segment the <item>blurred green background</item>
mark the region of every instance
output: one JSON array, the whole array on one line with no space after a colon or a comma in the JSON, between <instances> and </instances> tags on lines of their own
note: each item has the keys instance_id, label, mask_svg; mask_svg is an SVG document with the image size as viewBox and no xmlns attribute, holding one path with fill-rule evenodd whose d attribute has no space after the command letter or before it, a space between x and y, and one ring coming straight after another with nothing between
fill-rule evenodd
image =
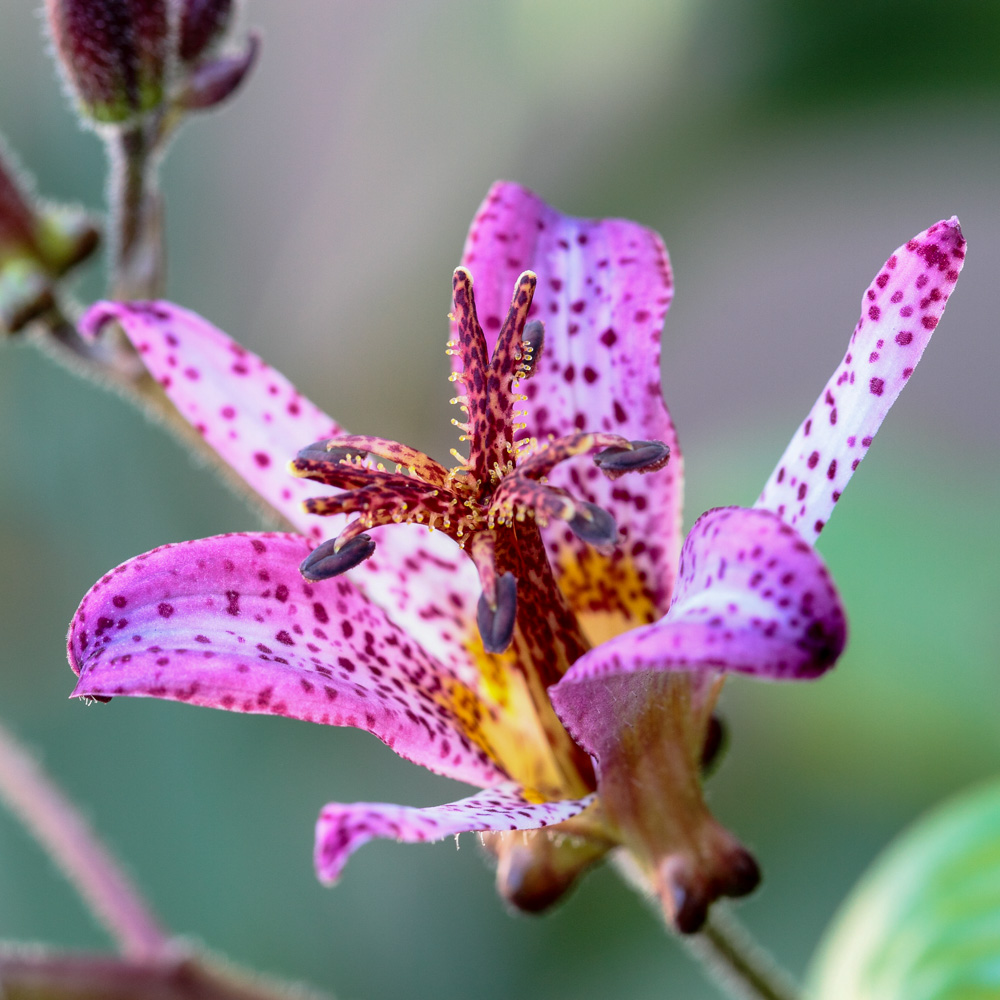
<instances>
[{"instance_id":1,"label":"blurred green background","mask_svg":"<svg viewBox=\"0 0 1000 1000\"><path fill-rule=\"evenodd\" d=\"M732 745L710 788L712 809L758 853L767 881L739 912L781 960L800 972L840 899L881 846L933 801L1000 769L1000 584L996 276L1000 267L1000 6L975 0L862 0L821 5L792 0L343 3L326 0L249 0L246 22L264 30L263 58L243 94L222 114L194 122L179 136L164 168L173 298L200 311L280 368L348 427L409 441L443 457L453 443L443 347L450 281L473 210L497 176L524 182L567 213L633 217L664 234L676 269L677 295L664 334L664 389L686 450L689 524L707 506L750 502L846 346L862 291L893 248L941 217L959 214L970 245L969 261L941 328L820 543L851 613L852 643L834 674L815 684L785 687L734 680L723 696ZM312 822L325 801L370 799L434 805L464 791L399 760L368 734L139 700L89 708L73 702L62 637L79 597L110 566L163 542L258 526L254 515L162 433L114 397L73 379L29 347L3 345L0 360L0 715L35 750L127 861L170 926L254 967L311 981L345 998L705 998L717 995L644 905L606 868L589 877L566 904L544 920L509 916L498 901L474 838L422 847L377 843L357 854L336 890L320 889L311 869ZM77 126L52 71L34 3L0 5L0 127L48 196L101 206L104 178L101 143ZM0 937L103 949L108 943L40 852L0 813ZM79 290L91 298L103 287L96 267Z\"/></svg>"}]
</instances>

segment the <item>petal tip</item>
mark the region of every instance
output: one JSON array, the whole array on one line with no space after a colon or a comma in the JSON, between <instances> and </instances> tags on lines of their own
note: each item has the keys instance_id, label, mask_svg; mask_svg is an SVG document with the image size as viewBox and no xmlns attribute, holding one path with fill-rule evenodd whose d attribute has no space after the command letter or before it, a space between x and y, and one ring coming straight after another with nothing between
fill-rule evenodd
<instances>
[{"instance_id":1,"label":"petal tip","mask_svg":"<svg viewBox=\"0 0 1000 1000\"><path fill-rule=\"evenodd\" d=\"M102 329L107 323L120 318L121 304L100 299L88 308L78 322L78 330L81 335L90 341L96 339Z\"/></svg>"}]
</instances>

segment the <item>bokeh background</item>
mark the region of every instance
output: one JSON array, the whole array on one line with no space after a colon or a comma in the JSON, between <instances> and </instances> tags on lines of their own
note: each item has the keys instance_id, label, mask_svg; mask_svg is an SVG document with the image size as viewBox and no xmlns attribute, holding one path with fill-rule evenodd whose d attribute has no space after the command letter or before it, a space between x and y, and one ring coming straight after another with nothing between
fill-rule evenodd
<instances>
[{"instance_id":1,"label":"bokeh background","mask_svg":"<svg viewBox=\"0 0 1000 1000\"><path fill-rule=\"evenodd\" d=\"M263 59L244 92L225 113L194 122L178 138L163 171L171 255L170 293L267 357L347 426L408 441L443 457L452 443L444 347L449 280L474 210L495 177L517 179L572 214L632 217L662 232L672 253L678 290L664 333L664 389L686 451L688 524L706 507L751 501L846 345L864 288L893 248L941 217L959 214L970 246L967 268L929 351L820 542L851 613L852 643L834 674L813 685L779 686L733 680L722 702L732 735L728 757L710 785L712 809L759 854L767 882L739 913L789 967L800 972L840 900L883 844L934 801L1000 770L998 568L997 274L1000 269L1000 7L977 0L847 0L833 5L787 0L515 0L483 3L250 0L245 20L264 31ZM464 790L407 765L367 734L138 700L88 708L72 701L62 636L80 595L111 565L164 542L259 526L254 513L120 400L70 376L28 346L3 345L0 363L0 715L37 753L129 863L169 926L245 963L333 990L339 998L708 998L716 995L646 906L607 868L592 874L554 915L534 920L505 913L474 838L422 847L377 843L358 853L332 892L314 882L310 857L313 819L327 800L447 801ZM77 126L52 71L34 2L0 4L0 127L48 196L101 206L105 170L100 142ZM109 945L65 884L12 820L0 812L0 936L91 949ZM100 293L99 267L79 286L82 299Z\"/></svg>"}]
</instances>

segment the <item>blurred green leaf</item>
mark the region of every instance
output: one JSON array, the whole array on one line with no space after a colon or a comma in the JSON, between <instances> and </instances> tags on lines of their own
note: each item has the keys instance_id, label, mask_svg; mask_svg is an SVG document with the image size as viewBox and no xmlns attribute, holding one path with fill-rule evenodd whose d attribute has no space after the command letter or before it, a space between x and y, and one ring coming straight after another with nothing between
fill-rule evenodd
<instances>
[{"instance_id":1,"label":"blurred green leaf","mask_svg":"<svg viewBox=\"0 0 1000 1000\"><path fill-rule=\"evenodd\" d=\"M1000 995L1000 783L994 783L954 800L918 822L886 851L856 888L825 937L811 971L809 997L818 1000L994 1000Z\"/></svg>"}]
</instances>

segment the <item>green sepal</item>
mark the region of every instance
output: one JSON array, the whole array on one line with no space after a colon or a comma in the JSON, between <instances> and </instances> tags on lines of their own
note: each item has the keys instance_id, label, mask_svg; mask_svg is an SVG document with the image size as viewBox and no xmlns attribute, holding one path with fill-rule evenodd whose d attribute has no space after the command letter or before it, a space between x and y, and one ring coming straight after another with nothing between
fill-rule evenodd
<instances>
[{"instance_id":1,"label":"green sepal","mask_svg":"<svg viewBox=\"0 0 1000 1000\"><path fill-rule=\"evenodd\" d=\"M0 333L15 333L54 305L54 301L49 276L45 270L33 257L19 255L0 262Z\"/></svg>"}]
</instances>

